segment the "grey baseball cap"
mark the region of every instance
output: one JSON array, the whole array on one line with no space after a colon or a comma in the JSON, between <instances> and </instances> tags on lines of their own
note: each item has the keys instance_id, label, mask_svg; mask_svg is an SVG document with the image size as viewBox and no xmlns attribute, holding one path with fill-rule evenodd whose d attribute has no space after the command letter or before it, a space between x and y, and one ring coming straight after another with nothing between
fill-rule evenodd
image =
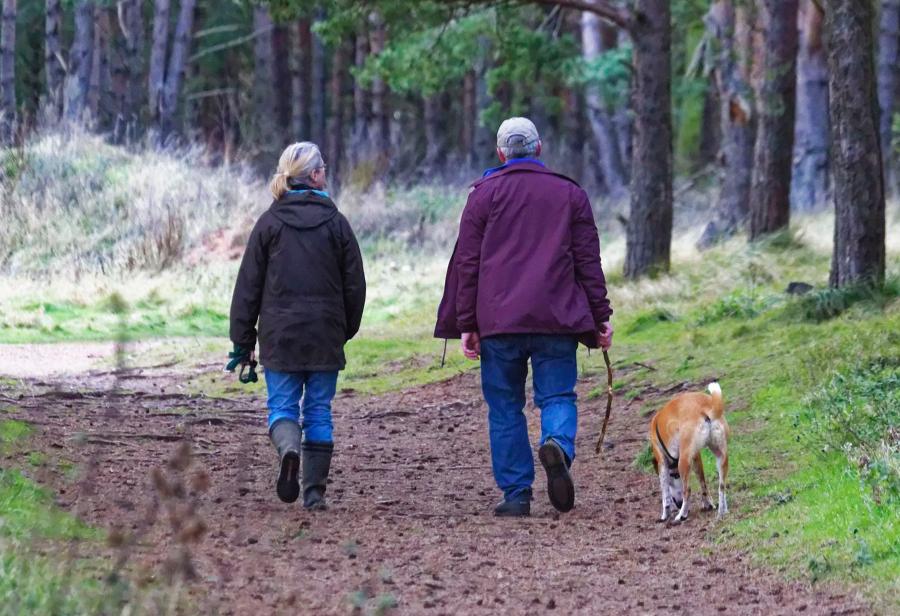
<instances>
[{"instance_id":1,"label":"grey baseball cap","mask_svg":"<svg viewBox=\"0 0 900 616\"><path fill-rule=\"evenodd\" d=\"M497 147L526 146L532 144L540 139L537 128L532 121L524 117L515 117L505 120L498 129L497 138Z\"/></svg>"}]
</instances>

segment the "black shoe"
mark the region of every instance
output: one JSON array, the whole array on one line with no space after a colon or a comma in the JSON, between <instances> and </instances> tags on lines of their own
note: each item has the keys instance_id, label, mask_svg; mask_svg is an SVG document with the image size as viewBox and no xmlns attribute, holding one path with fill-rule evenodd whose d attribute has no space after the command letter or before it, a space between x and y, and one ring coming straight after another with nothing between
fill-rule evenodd
<instances>
[{"instance_id":1,"label":"black shoe","mask_svg":"<svg viewBox=\"0 0 900 616\"><path fill-rule=\"evenodd\" d=\"M504 500L495 507L494 514L497 517L526 517L530 516L530 510L531 492L525 492L509 500Z\"/></svg>"},{"instance_id":2,"label":"black shoe","mask_svg":"<svg viewBox=\"0 0 900 616\"><path fill-rule=\"evenodd\" d=\"M569 472L566 455L555 441L549 439L539 448L539 458L547 474L549 499L554 508L561 512L567 512L574 508L575 493L573 481Z\"/></svg>"},{"instance_id":3,"label":"black shoe","mask_svg":"<svg viewBox=\"0 0 900 616\"><path fill-rule=\"evenodd\" d=\"M301 430L299 424L290 420L280 420L274 425L270 432L271 439L277 450L280 457L280 470L276 485L276 493L283 502L290 503L294 502L298 499L300 492L299 478L300 474L300 452Z\"/></svg>"},{"instance_id":4,"label":"black shoe","mask_svg":"<svg viewBox=\"0 0 900 616\"><path fill-rule=\"evenodd\" d=\"M304 508L312 510L323 510L327 508L325 497L326 487L333 450L333 443L319 442L304 442L302 446L303 466L302 470L303 480Z\"/></svg>"}]
</instances>

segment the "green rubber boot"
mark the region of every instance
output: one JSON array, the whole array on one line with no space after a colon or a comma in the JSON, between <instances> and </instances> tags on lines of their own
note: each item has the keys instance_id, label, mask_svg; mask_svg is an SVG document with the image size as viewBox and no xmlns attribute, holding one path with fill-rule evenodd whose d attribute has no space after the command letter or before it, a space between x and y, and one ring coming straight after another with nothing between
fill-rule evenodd
<instances>
[{"instance_id":1,"label":"green rubber boot","mask_svg":"<svg viewBox=\"0 0 900 616\"><path fill-rule=\"evenodd\" d=\"M307 441L302 444L302 477L304 500L304 508L312 510L323 510L327 508L325 498L326 486L334 445L329 442L311 442Z\"/></svg>"},{"instance_id":2,"label":"green rubber boot","mask_svg":"<svg viewBox=\"0 0 900 616\"><path fill-rule=\"evenodd\" d=\"M280 467L279 474L276 484L276 491L278 496L283 502L292 503L298 499L300 492L299 478L300 474L301 430L297 422L289 420L280 420L274 424L270 432L270 437L278 453L280 460Z\"/></svg>"}]
</instances>

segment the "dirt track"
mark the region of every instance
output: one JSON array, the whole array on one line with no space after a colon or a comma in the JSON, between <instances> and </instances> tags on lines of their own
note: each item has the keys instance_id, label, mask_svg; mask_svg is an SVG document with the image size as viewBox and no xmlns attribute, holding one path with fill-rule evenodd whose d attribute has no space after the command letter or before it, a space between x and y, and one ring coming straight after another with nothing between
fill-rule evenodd
<instances>
[{"instance_id":1,"label":"dirt track","mask_svg":"<svg viewBox=\"0 0 900 616\"><path fill-rule=\"evenodd\" d=\"M600 424L601 400L582 402L578 459L574 467L578 499L575 511L559 517L546 501L540 469L531 519L497 521L490 513L499 496L490 473L485 414L475 373L403 393L368 398L345 392L335 401L336 450L327 513L309 513L278 501L273 490L275 458L266 437L262 399L214 399L169 393L177 375L158 370L122 384L127 394L110 396L101 378L48 382L32 379L12 416L31 422L38 430L31 448L88 468L88 479L78 485L49 466L28 473L59 491L58 502L127 543L131 535L140 538L134 550L109 549L108 560L126 552L128 575L162 577L167 567L185 571L188 557L195 576L190 592L205 614L314 614L351 612L351 596L369 597L366 610L392 595L398 614L531 614L554 610L576 614L865 614L855 599L797 583L748 567L743 555L711 549L704 539L715 523L713 514L694 509L689 523L675 528L657 524L657 481L632 469L631 462L642 444L645 420L620 401L615 405L608 440L611 446L601 464L591 450ZM175 516L149 516L161 495L174 493ZM200 537L180 559L171 517L185 541ZM182 437L191 443L192 457L180 459L176 453ZM538 414L529 409L529 425L536 439ZM583 394L597 383L585 382L580 389ZM184 476L185 496L176 478Z\"/></svg>"}]
</instances>

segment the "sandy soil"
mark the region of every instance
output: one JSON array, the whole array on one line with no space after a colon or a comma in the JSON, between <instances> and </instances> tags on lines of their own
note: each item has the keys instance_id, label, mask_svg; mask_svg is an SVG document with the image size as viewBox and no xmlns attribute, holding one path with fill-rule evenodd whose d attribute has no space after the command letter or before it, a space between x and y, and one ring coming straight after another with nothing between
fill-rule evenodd
<instances>
[{"instance_id":1,"label":"sandy soil","mask_svg":"<svg viewBox=\"0 0 900 616\"><path fill-rule=\"evenodd\" d=\"M643 442L646 420L622 399L616 402L603 460L592 454L605 400L582 402L575 474L578 504L573 512L559 516L547 502L540 468L531 519L497 520L490 513L499 497L490 470L485 411L475 373L442 383L373 398L343 391L335 401L336 449L327 512L306 512L299 506L280 503L274 493L276 458L266 436L263 400L246 397L227 399L177 394L178 373L164 368L127 378L115 392L101 376L28 379L0 393L15 408L11 414L32 423L37 430L31 449L74 462L84 471L80 480L68 478L51 463L28 473L58 491L58 504L111 531L111 547L102 555L113 568L118 557L128 576L153 580L190 575L189 592L205 614L346 614L367 596L366 612L393 596L396 614L533 614L555 609L566 614L870 614L857 598L796 582L750 566L745 555L716 548L705 539L716 524L713 514L695 508L688 523L676 527L657 523L657 481L630 466ZM538 435L537 411L527 411L533 439ZM11 463L24 466L25 451L17 453ZM598 384L590 380L579 386L582 394Z\"/></svg>"}]
</instances>

